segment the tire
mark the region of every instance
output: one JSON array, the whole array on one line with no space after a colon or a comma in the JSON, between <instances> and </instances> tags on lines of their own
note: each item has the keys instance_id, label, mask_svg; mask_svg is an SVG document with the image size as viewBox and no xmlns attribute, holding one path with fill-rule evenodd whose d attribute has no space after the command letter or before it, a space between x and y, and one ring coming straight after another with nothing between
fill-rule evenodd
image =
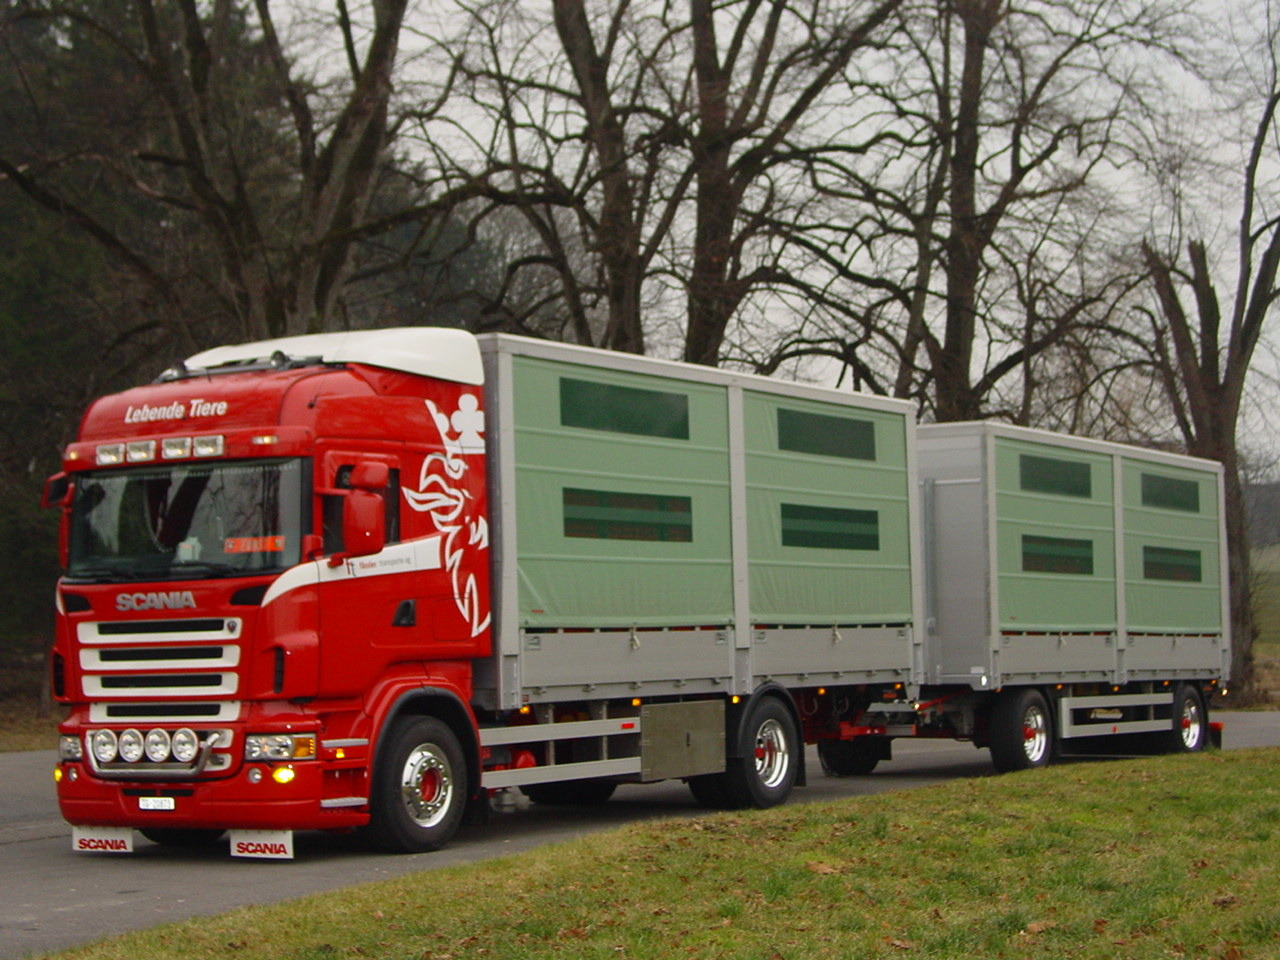
<instances>
[{"instance_id":1,"label":"tire","mask_svg":"<svg viewBox=\"0 0 1280 960\"><path fill-rule=\"evenodd\" d=\"M540 784L532 784L521 788L522 792L534 803L542 805L593 806L606 803L616 790L617 783L607 780L589 780L585 780Z\"/></svg>"},{"instance_id":2,"label":"tire","mask_svg":"<svg viewBox=\"0 0 1280 960\"><path fill-rule=\"evenodd\" d=\"M866 738L859 738L854 740L820 740L817 745L819 758L823 771L827 776L839 778L872 774L882 757L877 747Z\"/></svg>"},{"instance_id":3,"label":"tire","mask_svg":"<svg viewBox=\"0 0 1280 960\"><path fill-rule=\"evenodd\" d=\"M782 803L788 798L797 779L802 757L802 747L797 727L792 715L782 701L771 695L757 700L751 708L742 727L741 756L727 759L724 784L730 805L737 808L768 808Z\"/></svg>"},{"instance_id":4,"label":"tire","mask_svg":"<svg viewBox=\"0 0 1280 960\"><path fill-rule=\"evenodd\" d=\"M997 771L1003 773L1029 769L1046 765L1052 757L1054 744L1053 724L1048 703L1041 691L1031 688L1020 688L1004 692L997 700L990 713L988 736L992 760Z\"/></svg>"},{"instance_id":5,"label":"tire","mask_svg":"<svg viewBox=\"0 0 1280 960\"><path fill-rule=\"evenodd\" d=\"M1176 691L1173 702L1172 729L1167 736L1167 751L1173 753L1190 753L1204 750L1210 737L1209 720L1206 706L1200 691L1190 684L1181 684Z\"/></svg>"},{"instance_id":6,"label":"tire","mask_svg":"<svg viewBox=\"0 0 1280 960\"><path fill-rule=\"evenodd\" d=\"M463 751L454 732L438 718L418 716L399 719L388 732L374 774L370 800L371 820L366 832L376 848L390 852L415 853L434 851L445 845L456 833L466 808L467 774Z\"/></svg>"},{"instance_id":7,"label":"tire","mask_svg":"<svg viewBox=\"0 0 1280 960\"><path fill-rule=\"evenodd\" d=\"M198 848L216 845L225 837L225 831L217 829L185 828L142 828L139 832L150 841L163 846L179 848Z\"/></svg>"},{"instance_id":8,"label":"tire","mask_svg":"<svg viewBox=\"0 0 1280 960\"><path fill-rule=\"evenodd\" d=\"M702 807L712 810L725 810L734 808L735 804L731 800L725 774L719 773L690 777L686 782L696 802Z\"/></svg>"}]
</instances>

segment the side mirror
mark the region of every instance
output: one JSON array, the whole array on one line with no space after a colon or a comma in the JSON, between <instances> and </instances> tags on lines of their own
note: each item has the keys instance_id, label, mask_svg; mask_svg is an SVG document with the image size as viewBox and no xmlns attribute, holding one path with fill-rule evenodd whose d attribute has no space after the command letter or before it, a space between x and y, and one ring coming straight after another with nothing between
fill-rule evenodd
<instances>
[{"instance_id":1,"label":"side mirror","mask_svg":"<svg viewBox=\"0 0 1280 960\"><path fill-rule=\"evenodd\" d=\"M329 557L328 565L336 567L349 558L374 555L382 551L386 543L385 506L382 492L388 486L390 475L389 468L384 462L364 461L354 465L348 481L349 489L343 490L343 508L342 521L344 550Z\"/></svg>"},{"instance_id":2,"label":"side mirror","mask_svg":"<svg viewBox=\"0 0 1280 960\"><path fill-rule=\"evenodd\" d=\"M69 507L74 488L70 477L64 472L60 472L46 479L41 498L41 504L42 508Z\"/></svg>"},{"instance_id":3,"label":"side mirror","mask_svg":"<svg viewBox=\"0 0 1280 960\"><path fill-rule=\"evenodd\" d=\"M345 549L344 554L348 557L368 556L381 552L385 545L385 509L382 494L356 488L351 490L345 499L343 513L343 534Z\"/></svg>"},{"instance_id":4,"label":"side mirror","mask_svg":"<svg viewBox=\"0 0 1280 960\"><path fill-rule=\"evenodd\" d=\"M42 493L41 504L42 508L61 508L62 516L59 530L58 551L60 568L65 570L69 564L70 514L75 488L71 478L64 472L59 472L46 480Z\"/></svg>"}]
</instances>

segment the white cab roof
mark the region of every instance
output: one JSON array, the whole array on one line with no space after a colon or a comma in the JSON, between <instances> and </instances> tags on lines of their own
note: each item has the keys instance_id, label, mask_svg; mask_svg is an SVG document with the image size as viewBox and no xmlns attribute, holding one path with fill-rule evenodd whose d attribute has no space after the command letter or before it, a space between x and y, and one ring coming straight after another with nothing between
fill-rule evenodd
<instances>
[{"instance_id":1,"label":"white cab roof","mask_svg":"<svg viewBox=\"0 0 1280 960\"><path fill-rule=\"evenodd\" d=\"M230 364L266 363L278 352L292 358L317 358L327 363L357 363L473 385L483 384L484 377L479 347L473 335L463 330L432 327L402 327L305 335L213 348L186 358L187 369L210 369Z\"/></svg>"}]
</instances>

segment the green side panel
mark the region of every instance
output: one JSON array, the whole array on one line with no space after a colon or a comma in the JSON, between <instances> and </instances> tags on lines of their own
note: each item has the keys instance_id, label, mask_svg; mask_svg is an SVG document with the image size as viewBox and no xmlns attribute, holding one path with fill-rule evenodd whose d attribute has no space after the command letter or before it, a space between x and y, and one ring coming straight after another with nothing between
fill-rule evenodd
<instances>
[{"instance_id":1,"label":"green side panel","mask_svg":"<svg viewBox=\"0 0 1280 960\"><path fill-rule=\"evenodd\" d=\"M1007 631L1110 631L1117 627L1113 474L1111 457L1035 442L998 438L995 443L996 550L1000 629Z\"/></svg>"},{"instance_id":2,"label":"green side panel","mask_svg":"<svg viewBox=\"0 0 1280 960\"><path fill-rule=\"evenodd\" d=\"M1125 532L1125 590L1130 632L1216 632L1222 629L1222 598L1218 480L1217 474L1125 458L1122 462L1123 507ZM1192 578L1198 564L1199 580Z\"/></svg>"},{"instance_id":3,"label":"green side panel","mask_svg":"<svg viewBox=\"0 0 1280 960\"><path fill-rule=\"evenodd\" d=\"M750 597L752 621L765 624L866 623L906 623L911 621L911 593L906 420L899 414L840 404L787 398L746 390L744 404ZM854 422L833 424L831 443L819 442L806 430L825 421L821 417Z\"/></svg>"},{"instance_id":4,"label":"green side panel","mask_svg":"<svg viewBox=\"0 0 1280 960\"><path fill-rule=\"evenodd\" d=\"M517 539L520 617L522 625L550 627L612 627L728 624L732 616L727 396L723 387L518 356L513 357ZM625 416L599 408L621 398L638 407ZM663 437L645 433L647 423L676 423ZM577 409L578 402L598 405L592 410Z\"/></svg>"}]
</instances>

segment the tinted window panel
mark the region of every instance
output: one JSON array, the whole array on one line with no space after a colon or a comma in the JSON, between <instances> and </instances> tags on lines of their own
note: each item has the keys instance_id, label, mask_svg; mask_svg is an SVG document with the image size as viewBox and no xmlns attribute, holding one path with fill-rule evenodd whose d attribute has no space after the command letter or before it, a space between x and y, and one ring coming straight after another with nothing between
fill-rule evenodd
<instances>
[{"instance_id":1,"label":"tinted window panel","mask_svg":"<svg viewBox=\"0 0 1280 960\"><path fill-rule=\"evenodd\" d=\"M563 378L560 382L560 417L562 426L675 439L689 439L688 396L681 394Z\"/></svg>"},{"instance_id":2,"label":"tinted window panel","mask_svg":"<svg viewBox=\"0 0 1280 960\"><path fill-rule=\"evenodd\" d=\"M1141 478L1141 493L1143 505L1195 513L1200 512L1199 491L1199 484L1194 481L1177 479L1158 475L1142 473Z\"/></svg>"},{"instance_id":3,"label":"tinted window panel","mask_svg":"<svg viewBox=\"0 0 1280 960\"><path fill-rule=\"evenodd\" d=\"M876 511L842 509L781 503L782 542L783 546L852 550L879 550L878 515Z\"/></svg>"},{"instance_id":4,"label":"tinted window panel","mask_svg":"<svg viewBox=\"0 0 1280 960\"><path fill-rule=\"evenodd\" d=\"M676 542L692 542L691 498L638 493L626 493L565 488L563 492L564 532L565 537Z\"/></svg>"},{"instance_id":5,"label":"tinted window panel","mask_svg":"<svg viewBox=\"0 0 1280 960\"><path fill-rule=\"evenodd\" d=\"M778 408L778 444L780 449L809 454L874 461L876 456L874 423L850 418L824 415Z\"/></svg>"},{"instance_id":6,"label":"tinted window panel","mask_svg":"<svg viewBox=\"0 0 1280 960\"><path fill-rule=\"evenodd\" d=\"M1093 575L1093 541L1024 535L1022 539L1022 569L1027 572L1036 572L1081 575Z\"/></svg>"},{"instance_id":7,"label":"tinted window panel","mask_svg":"<svg viewBox=\"0 0 1280 960\"><path fill-rule=\"evenodd\" d=\"M1144 578L1154 580L1167 580L1189 582L1202 582L1201 553L1197 551L1147 546L1143 548Z\"/></svg>"},{"instance_id":8,"label":"tinted window panel","mask_svg":"<svg viewBox=\"0 0 1280 960\"><path fill-rule=\"evenodd\" d=\"M1091 482L1091 467L1088 463L1025 454L1020 456L1020 487L1025 491L1088 498L1092 497Z\"/></svg>"}]
</instances>

